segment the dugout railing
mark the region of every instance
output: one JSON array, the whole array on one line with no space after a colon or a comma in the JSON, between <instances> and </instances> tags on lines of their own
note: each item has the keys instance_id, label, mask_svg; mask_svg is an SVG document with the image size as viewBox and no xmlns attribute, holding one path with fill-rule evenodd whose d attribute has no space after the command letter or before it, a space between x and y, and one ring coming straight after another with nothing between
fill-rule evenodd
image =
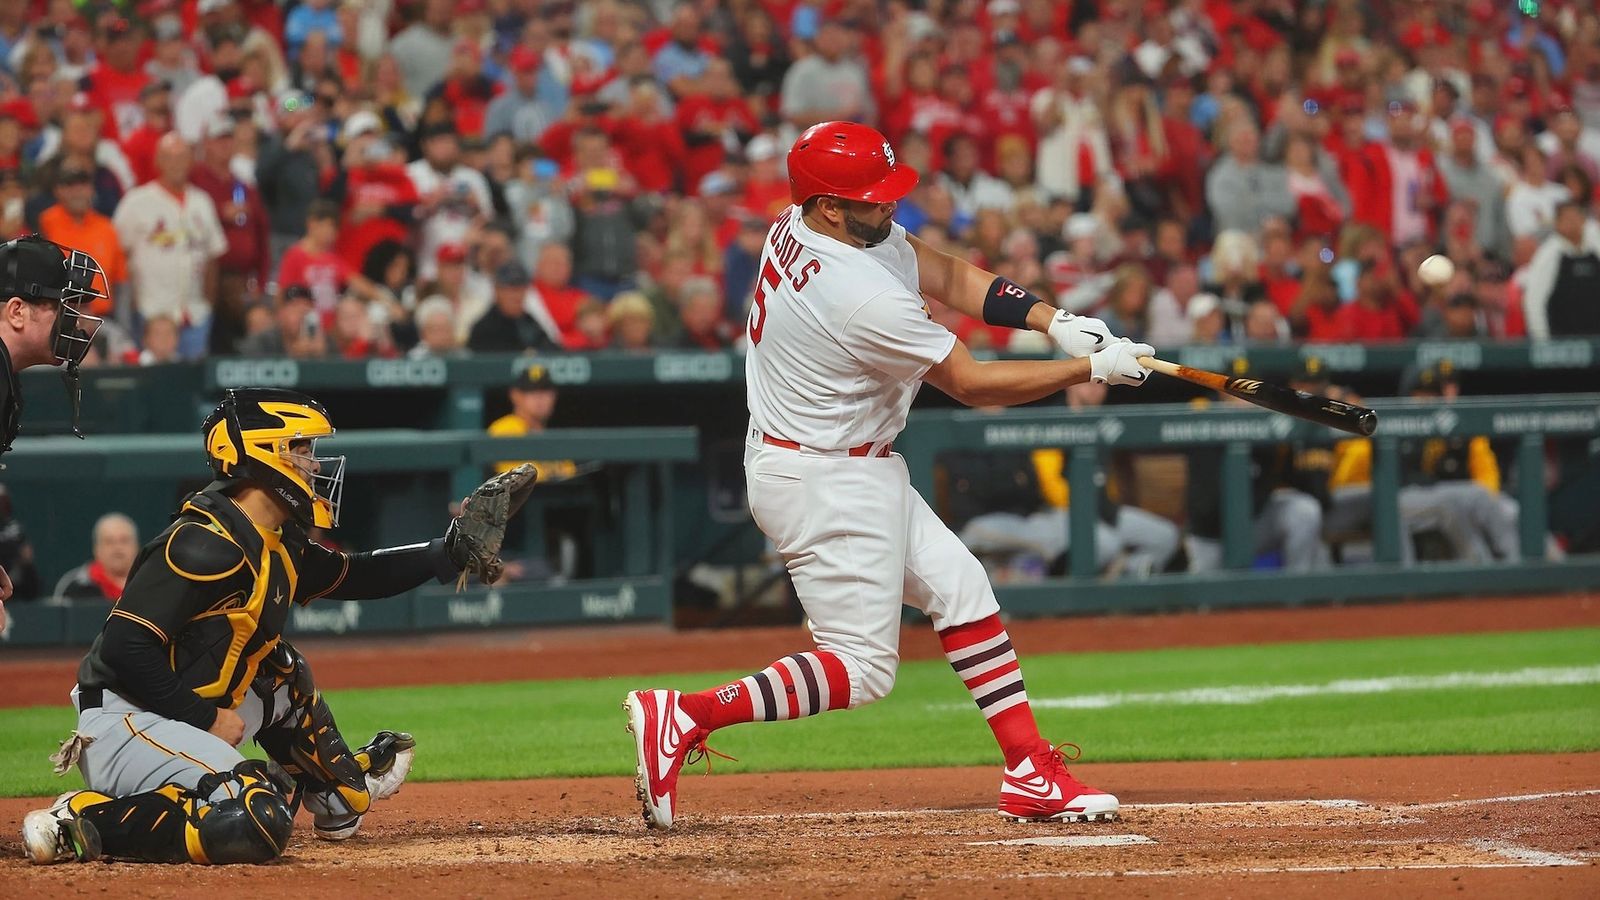
<instances>
[{"instance_id":1,"label":"dugout railing","mask_svg":"<svg viewBox=\"0 0 1600 900\"><path fill-rule=\"evenodd\" d=\"M1600 586L1600 554L1575 554L1556 562L1544 561L1547 524L1545 438L1570 438L1585 443L1590 466L1600 454L1600 394L1462 399L1447 403L1402 400L1370 401L1381 422L1373 439L1373 563L1344 565L1309 574L1252 569L1251 447L1294 442L1330 444L1348 435L1304 421L1249 407L1113 406L1090 410L918 411L895 446L906 458L914 486L926 497L934 497L938 457L947 452L1064 447L1071 497L1098 497L1097 474L1103 449L1172 454L1207 446L1222 448L1221 484L1224 569L1215 572L1162 574L1147 578L1106 580L1096 576L1094 554L1076 549L1094 546L1097 503L1069 504L1069 567L1066 577L996 587L1005 610L1025 615L1297 603L1415 596L1581 590ZM1520 503L1519 533L1523 562L1484 565L1447 560L1400 565L1402 539L1397 497L1400 483L1398 448L1400 439L1479 435L1515 445L1514 495Z\"/></svg>"},{"instance_id":2,"label":"dugout railing","mask_svg":"<svg viewBox=\"0 0 1600 900\"><path fill-rule=\"evenodd\" d=\"M323 449L348 456L347 480L353 484L387 475L432 473L450 486L450 496L461 497L500 460L573 460L587 466L576 482L604 473L615 512L593 537L599 551L606 556L606 576L558 583L514 583L493 587L426 586L401 597L379 600L318 603L292 611L288 633L356 634L517 625L671 621L674 532L673 466L698 459L699 439L693 428L641 428L633 429L575 429L524 437L489 437L478 431L424 431L381 429L342 432ZM204 463L196 434L106 436L83 440L62 436L18 439L0 473L38 539L63 541L47 534L60 521L70 521L80 552L87 556L88 523L111 508L106 499L118 486L137 484L161 486L152 496L173 496L204 483ZM0 645L86 644L97 634L110 607L104 603L80 601L66 606L33 601L7 604L12 622ZM397 518L384 533L424 539L447 522L445 496L429 496L406 504L366 508L347 490L341 523L375 517ZM527 542L537 546L541 511L564 487L554 483L534 493L521 519L531 527ZM176 503L139 511L146 520L169 513Z\"/></svg>"}]
</instances>

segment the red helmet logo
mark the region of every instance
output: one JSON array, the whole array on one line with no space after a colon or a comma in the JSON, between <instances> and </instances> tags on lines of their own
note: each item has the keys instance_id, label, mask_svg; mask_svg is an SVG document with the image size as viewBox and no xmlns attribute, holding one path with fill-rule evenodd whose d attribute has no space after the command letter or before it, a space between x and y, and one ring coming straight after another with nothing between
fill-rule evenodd
<instances>
[{"instance_id":1,"label":"red helmet logo","mask_svg":"<svg viewBox=\"0 0 1600 900\"><path fill-rule=\"evenodd\" d=\"M787 157L792 201L798 205L816 196L831 196L867 202L888 202L900 200L917 184L919 175L914 169L898 164L890 144L880 132L868 126L851 122L834 121L815 124L799 137Z\"/></svg>"}]
</instances>

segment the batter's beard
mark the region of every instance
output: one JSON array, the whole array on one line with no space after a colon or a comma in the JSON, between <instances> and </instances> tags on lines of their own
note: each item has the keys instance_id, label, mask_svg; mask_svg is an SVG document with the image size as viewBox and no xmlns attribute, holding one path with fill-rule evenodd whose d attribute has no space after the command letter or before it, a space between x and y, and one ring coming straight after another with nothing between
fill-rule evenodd
<instances>
[{"instance_id":1,"label":"batter's beard","mask_svg":"<svg viewBox=\"0 0 1600 900\"><path fill-rule=\"evenodd\" d=\"M881 225L877 227L869 226L846 211L845 218L846 231L853 237L865 242L866 247L870 248L882 243L890 236L893 224L892 216L885 219Z\"/></svg>"}]
</instances>

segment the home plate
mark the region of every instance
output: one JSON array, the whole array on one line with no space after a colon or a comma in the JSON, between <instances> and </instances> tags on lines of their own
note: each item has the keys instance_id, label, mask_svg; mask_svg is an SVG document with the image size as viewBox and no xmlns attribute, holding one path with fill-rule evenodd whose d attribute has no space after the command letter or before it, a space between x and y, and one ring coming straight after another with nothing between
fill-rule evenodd
<instances>
[{"instance_id":1,"label":"home plate","mask_svg":"<svg viewBox=\"0 0 1600 900\"><path fill-rule=\"evenodd\" d=\"M1107 847L1157 843L1152 838L1136 834L1107 835L1046 836L979 842L970 842L967 846L1039 846L1062 847Z\"/></svg>"}]
</instances>

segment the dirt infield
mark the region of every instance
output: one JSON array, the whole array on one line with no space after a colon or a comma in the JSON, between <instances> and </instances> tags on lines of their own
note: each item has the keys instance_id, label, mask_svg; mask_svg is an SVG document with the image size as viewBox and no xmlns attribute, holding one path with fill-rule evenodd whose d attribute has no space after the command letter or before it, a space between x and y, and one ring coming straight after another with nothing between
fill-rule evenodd
<instances>
[{"instance_id":1,"label":"dirt infield","mask_svg":"<svg viewBox=\"0 0 1600 900\"><path fill-rule=\"evenodd\" d=\"M600 628L461 633L389 639L310 639L295 642L312 662L319 687L327 689L560 678L647 675L691 671L756 667L809 645L809 637L797 627L675 632L656 625ZM1009 626L1017 648L1024 655L1051 652L1116 651L1172 647L1478 632L1519 631L1600 625L1600 594L1577 594L1551 597L1485 598L1324 607L1027 620ZM66 704L82 651L0 650L0 708ZM903 629L900 652L904 659L942 659L936 636L925 624Z\"/></svg>"},{"instance_id":2,"label":"dirt infield","mask_svg":"<svg viewBox=\"0 0 1600 900\"><path fill-rule=\"evenodd\" d=\"M1099 765L1081 767L1083 777L1121 793L1125 805L1122 821L1092 825L1015 825L992 814L998 771L984 768L687 777L679 827L665 835L644 830L628 778L411 785L373 812L362 834L344 845L317 843L303 820L286 859L268 866L219 869L108 863L31 868L9 832L0 844L0 894L7 896L179 896L205 894L390 896L684 897L944 897L1220 895L1275 898L1287 894L1327 897L1481 895L1593 898L1600 891L1600 753L1575 755ZM0 821L16 822L29 803L0 800Z\"/></svg>"},{"instance_id":3,"label":"dirt infield","mask_svg":"<svg viewBox=\"0 0 1600 900\"><path fill-rule=\"evenodd\" d=\"M1479 757L1075 765L1077 775L1122 797L1122 821L1089 825L1014 825L993 815L1000 771L982 768L686 776L678 828L668 834L648 833L641 824L630 778L605 778L411 785L376 809L358 838L338 846L313 840L304 814L287 857L273 865L222 869L108 863L32 868L22 861L15 825L39 800L0 800L0 897L102 895L152 897L222 895L393 897L835 897L1228 896L1253 898L1478 895L1600 897L1600 753ZM348 687L746 668L794 650L806 638L797 628L681 633L635 629L443 635L424 641L305 642L323 687ZM1023 654L1591 626L1600 624L1600 600L1592 595L1018 622L1010 629ZM72 680L77 654L12 652L0 661L0 707L59 703ZM905 630L906 658L938 657L938 643L923 626Z\"/></svg>"}]
</instances>

